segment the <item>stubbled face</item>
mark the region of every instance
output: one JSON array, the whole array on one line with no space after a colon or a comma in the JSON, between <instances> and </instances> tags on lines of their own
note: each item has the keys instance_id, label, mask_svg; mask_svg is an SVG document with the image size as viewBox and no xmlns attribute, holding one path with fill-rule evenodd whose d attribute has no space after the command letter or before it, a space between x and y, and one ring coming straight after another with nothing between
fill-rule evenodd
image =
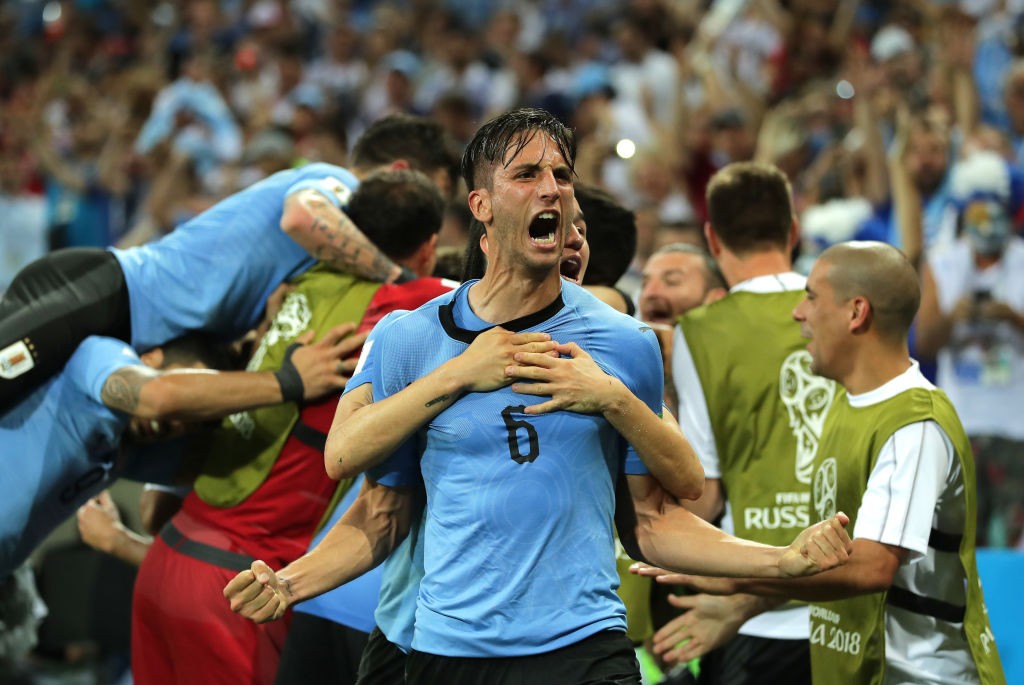
<instances>
[{"instance_id":1,"label":"stubbled face","mask_svg":"<svg viewBox=\"0 0 1024 685\"><path fill-rule=\"evenodd\" d=\"M645 322L673 325L678 316L702 304L707 290L707 281L702 257L698 255L682 252L669 252L650 256L643 269L643 284L639 299L640 318Z\"/></svg>"},{"instance_id":2,"label":"stubbled face","mask_svg":"<svg viewBox=\"0 0 1024 685\"><path fill-rule=\"evenodd\" d=\"M587 226L585 218L577 200L573 198L573 218L566 236L565 244L560 264L560 273L563 278L578 285L582 285L584 275L589 262L590 248L587 239Z\"/></svg>"},{"instance_id":3,"label":"stubbled face","mask_svg":"<svg viewBox=\"0 0 1024 685\"><path fill-rule=\"evenodd\" d=\"M489 226L490 261L495 268L521 270L534 277L544 277L559 265L572 217L574 197L570 167L559 151L556 143L546 134L538 133L513 157L493 166L492 187L473 190L471 202L478 219Z\"/></svg>"},{"instance_id":4,"label":"stubbled face","mask_svg":"<svg viewBox=\"0 0 1024 685\"><path fill-rule=\"evenodd\" d=\"M834 290L827 277L831 265L827 261L819 260L812 269L807 281L805 297L793 311L793 318L800 324L801 334L809 340L807 349L811 356L811 371L824 377L836 379L840 363L844 357L843 342L846 337L846 308L843 303L837 302Z\"/></svg>"}]
</instances>

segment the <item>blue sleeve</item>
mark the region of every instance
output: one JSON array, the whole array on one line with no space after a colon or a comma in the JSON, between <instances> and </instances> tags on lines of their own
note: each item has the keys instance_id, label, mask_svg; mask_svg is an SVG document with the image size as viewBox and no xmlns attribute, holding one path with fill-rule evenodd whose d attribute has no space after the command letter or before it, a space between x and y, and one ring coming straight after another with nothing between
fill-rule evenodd
<instances>
[{"instance_id":1,"label":"blue sleeve","mask_svg":"<svg viewBox=\"0 0 1024 685\"><path fill-rule=\"evenodd\" d=\"M352 194L359 185L358 179L350 172L344 168L326 164L317 163L300 168L301 177L286 191L286 196L303 189L315 189L340 209L346 207Z\"/></svg>"},{"instance_id":2,"label":"blue sleeve","mask_svg":"<svg viewBox=\"0 0 1024 685\"><path fill-rule=\"evenodd\" d=\"M379 348L376 344L382 333L388 326L408 311L406 310L396 310L384 316L372 329L363 345L357 365L353 375L346 384L344 394L367 383L372 383L375 370L379 365L378 359L379 353Z\"/></svg>"},{"instance_id":3,"label":"blue sleeve","mask_svg":"<svg viewBox=\"0 0 1024 685\"><path fill-rule=\"evenodd\" d=\"M102 405L102 389L109 376L120 368L144 365L138 355L128 344L116 339L96 336L91 336L84 340L69 359L64 371L65 376L79 388L83 393Z\"/></svg>"},{"instance_id":4,"label":"blue sleeve","mask_svg":"<svg viewBox=\"0 0 1024 685\"><path fill-rule=\"evenodd\" d=\"M384 366L379 360L383 349L387 347L389 337L388 332L392 324L407 312L403 311L396 311L388 314L377 323L367 339L355 373L346 386L346 391L371 382L374 402L383 400L390 394L381 389L385 387L383 375ZM419 466L421 450L419 440L414 436L401 445L383 462L367 471L367 476L372 480L388 486L411 486L423 484Z\"/></svg>"}]
</instances>

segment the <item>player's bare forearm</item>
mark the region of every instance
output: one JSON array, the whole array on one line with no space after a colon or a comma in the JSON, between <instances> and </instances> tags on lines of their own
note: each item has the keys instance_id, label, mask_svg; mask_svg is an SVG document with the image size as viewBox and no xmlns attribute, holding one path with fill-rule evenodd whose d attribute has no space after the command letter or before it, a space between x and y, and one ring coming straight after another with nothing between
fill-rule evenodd
<instances>
[{"instance_id":1,"label":"player's bare forearm","mask_svg":"<svg viewBox=\"0 0 1024 685\"><path fill-rule=\"evenodd\" d=\"M411 496L406 490L387 487L367 480L351 506L314 549L280 570L277 574L289 604L308 599L333 589L358 577L379 565L406 536L411 518Z\"/></svg>"},{"instance_id":2,"label":"player's bare forearm","mask_svg":"<svg viewBox=\"0 0 1024 685\"><path fill-rule=\"evenodd\" d=\"M801 533L789 547L774 547L734 537L709 524L674 501L654 479L648 476L626 476L632 510L637 550L641 558L655 565L693 574L739 578L774 578L810 575L847 562L852 544L843 527L849 522L842 514L810 527Z\"/></svg>"},{"instance_id":3,"label":"player's bare forearm","mask_svg":"<svg viewBox=\"0 0 1024 685\"><path fill-rule=\"evenodd\" d=\"M402 269L376 247L343 212L328 201L318 191L307 189L293 193L286 199L280 227L313 257L329 265L335 270L375 281L390 282L400 275Z\"/></svg>"},{"instance_id":4,"label":"player's bare forearm","mask_svg":"<svg viewBox=\"0 0 1024 685\"><path fill-rule=\"evenodd\" d=\"M831 601L885 590L889 588L899 566L905 560L907 553L900 548L864 539L855 539L853 543L853 550L849 562L843 566L809 577L782 580L746 579L738 581L737 590L761 596L812 601Z\"/></svg>"},{"instance_id":5,"label":"player's bare forearm","mask_svg":"<svg viewBox=\"0 0 1024 685\"><path fill-rule=\"evenodd\" d=\"M282 402L280 385L272 373L228 372L188 369L161 372L142 366L123 367L111 374L104 383L101 394L103 402L109 407L143 419L162 420L174 419L200 421L219 418L237 412Z\"/></svg>"},{"instance_id":6,"label":"player's bare forearm","mask_svg":"<svg viewBox=\"0 0 1024 685\"><path fill-rule=\"evenodd\" d=\"M411 384L401 391L378 402L373 402L370 383L352 390L342 397L329 433L325 449L325 467L329 476L334 479L351 478L368 469L381 463L421 427L448 407L465 392L465 383L450 373L451 366L449 362ZM389 430L381 430L380 426L387 426Z\"/></svg>"}]
</instances>

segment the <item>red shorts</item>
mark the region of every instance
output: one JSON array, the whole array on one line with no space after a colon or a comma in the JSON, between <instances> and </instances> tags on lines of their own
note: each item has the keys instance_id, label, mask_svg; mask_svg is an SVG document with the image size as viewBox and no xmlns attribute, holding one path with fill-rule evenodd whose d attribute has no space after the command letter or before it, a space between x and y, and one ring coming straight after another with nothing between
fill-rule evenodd
<instances>
[{"instance_id":1,"label":"red shorts","mask_svg":"<svg viewBox=\"0 0 1024 685\"><path fill-rule=\"evenodd\" d=\"M290 611L280 620L260 625L232 612L222 589L238 573L182 554L157 537L146 556L138 574L134 589L132 616L132 671L135 685L194 685L198 683L214 685L272 685L291 616Z\"/></svg>"}]
</instances>

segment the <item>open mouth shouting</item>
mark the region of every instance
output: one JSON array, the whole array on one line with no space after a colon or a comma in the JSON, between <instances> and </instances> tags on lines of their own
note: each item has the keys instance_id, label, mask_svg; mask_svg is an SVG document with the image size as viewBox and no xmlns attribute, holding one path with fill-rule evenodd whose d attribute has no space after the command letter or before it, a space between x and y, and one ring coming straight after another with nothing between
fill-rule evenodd
<instances>
[{"instance_id":1,"label":"open mouth shouting","mask_svg":"<svg viewBox=\"0 0 1024 685\"><path fill-rule=\"evenodd\" d=\"M648 323L673 324L676 316L670 304L663 300L651 298L641 303L641 318Z\"/></svg>"},{"instance_id":2,"label":"open mouth shouting","mask_svg":"<svg viewBox=\"0 0 1024 685\"><path fill-rule=\"evenodd\" d=\"M538 247L549 248L556 247L560 239L559 232L559 225L560 217L558 212L553 210L545 210L538 214L531 222L529 228L529 232L530 242Z\"/></svg>"},{"instance_id":3,"label":"open mouth shouting","mask_svg":"<svg viewBox=\"0 0 1024 685\"><path fill-rule=\"evenodd\" d=\"M560 275L564 278L579 285L582 285L580 276L582 271L582 257L577 253L574 254L564 255L560 263Z\"/></svg>"}]
</instances>

